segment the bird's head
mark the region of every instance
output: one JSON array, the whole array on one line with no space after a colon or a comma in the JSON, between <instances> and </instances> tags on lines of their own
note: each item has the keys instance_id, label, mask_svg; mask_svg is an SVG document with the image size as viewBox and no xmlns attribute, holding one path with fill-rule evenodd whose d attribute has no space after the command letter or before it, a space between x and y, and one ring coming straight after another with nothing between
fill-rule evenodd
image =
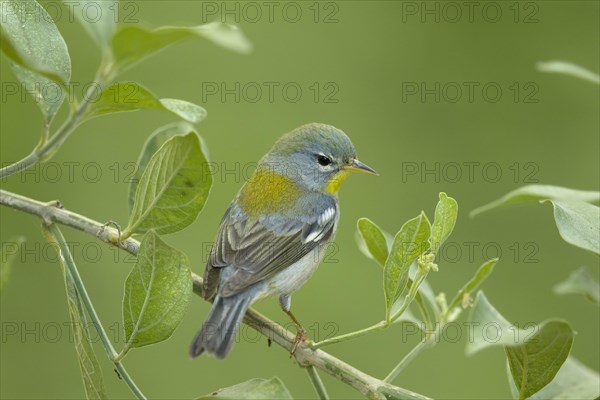
<instances>
[{"instance_id":1,"label":"bird's head","mask_svg":"<svg viewBox=\"0 0 600 400\"><path fill-rule=\"evenodd\" d=\"M346 134L340 130L330 125L315 123L311 123L300 127L282 136L275 144L271 150L261 161L261 166L269 168L281 175L285 176L304 189L334 194L339 190L341 184L350 173L357 172L378 175L376 171L361 162L357 159L355 148Z\"/></svg>"}]
</instances>

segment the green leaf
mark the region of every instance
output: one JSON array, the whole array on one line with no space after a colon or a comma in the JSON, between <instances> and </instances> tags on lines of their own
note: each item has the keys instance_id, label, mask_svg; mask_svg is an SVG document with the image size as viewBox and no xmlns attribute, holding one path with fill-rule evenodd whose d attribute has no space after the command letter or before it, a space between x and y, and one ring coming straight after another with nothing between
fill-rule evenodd
<instances>
[{"instance_id":1,"label":"green leaf","mask_svg":"<svg viewBox=\"0 0 600 400\"><path fill-rule=\"evenodd\" d=\"M131 347L140 347L163 341L169 338L183 318L192 292L192 279L187 257L181 252L169 246L160 239L153 231L149 231L142 239L139 249L136 264L125 281L125 293L123 301L123 319L127 344L121 354L124 355Z\"/></svg>"},{"instance_id":2,"label":"green leaf","mask_svg":"<svg viewBox=\"0 0 600 400\"><path fill-rule=\"evenodd\" d=\"M431 228L431 240L432 250L434 253L438 251L445 240L449 237L453 230L456 222L458 210L458 205L455 199L448 197L443 191L439 195L439 201L436 207L434 221Z\"/></svg>"},{"instance_id":3,"label":"green leaf","mask_svg":"<svg viewBox=\"0 0 600 400\"><path fill-rule=\"evenodd\" d=\"M581 267L570 274L570 276L564 281L554 286L554 293L559 294L577 294L582 295L595 304L600 306L600 284L588 270L586 267Z\"/></svg>"},{"instance_id":4,"label":"green leaf","mask_svg":"<svg viewBox=\"0 0 600 400\"><path fill-rule=\"evenodd\" d=\"M448 308L449 312L456 307L462 302L465 295L470 296L474 293L477 288L483 283L492 272L494 267L498 261L498 257L490 260L481 265L473 277L459 290L457 294L451 302Z\"/></svg>"},{"instance_id":5,"label":"green leaf","mask_svg":"<svg viewBox=\"0 0 600 400\"><path fill-rule=\"evenodd\" d=\"M469 331L469 335L465 353L469 356L483 349L492 346L512 346L517 345L530 338L535 334L537 327L532 325L521 329L514 326L503 317L490 303L482 291L479 291L469 315L468 320L473 328Z\"/></svg>"},{"instance_id":6,"label":"green leaf","mask_svg":"<svg viewBox=\"0 0 600 400\"><path fill-rule=\"evenodd\" d=\"M66 43L46 10L34 0L0 0L0 16L2 23L2 51L12 62L32 71L39 73L56 82L64 83L69 81L71 73L71 63Z\"/></svg>"},{"instance_id":7,"label":"green leaf","mask_svg":"<svg viewBox=\"0 0 600 400\"><path fill-rule=\"evenodd\" d=\"M160 234L176 232L188 226L195 220L202 209L208 196L212 183L212 177L209 164L202 151L200 139L194 131L182 136L174 136L167 140L153 156L148 163L137 186L134 203L128 226L122 236L127 237L133 233L143 233L151 229Z\"/></svg>"},{"instance_id":8,"label":"green leaf","mask_svg":"<svg viewBox=\"0 0 600 400\"><path fill-rule=\"evenodd\" d=\"M546 185L527 185L508 193L501 198L488 204L471 211L470 216L473 217L482 213L501 206L520 203L539 201L548 199L553 200L577 200L590 203L594 203L600 201L600 192L596 191L588 191L576 190L562 187Z\"/></svg>"},{"instance_id":9,"label":"green leaf","mask_svg":"<svg viewBox=\"0 0 600 400\"><path fill-rule=\"evenodd\" d=\"M11 62L11 67L25 90L33 94L35 100L44 116L44 122L47 127L58 111L64 99L63 87L64 83L69 81L71 73L71 63L67 47L65 42L49 14L35 0L0 0L1 38L1 48L3 53Z\"/></svg>"},{"instance_id":10,"label":"green leaf","mask_svg":"<svg viewBox=\"0 0 600 400\"><path fill-rule=\"evenodd\" d=\"M410 266L415 259L429 249L430 245L428 240L430 236L430 224L423 211L420 215L406 222L395 236L390 253L385 263L384 270L384 291L386 303L386 320L389 320L391 313L392 305L399 299L406 288Z\"/></svg>"},{"instance_id":11,"label":"green leaf","mask_svg":"<svg viewBox=\"0 0 600 400\"><path fill-rule=\"evenodd\" d=\"M426 325L421 319L416 317L410 309L407 309L396 319L392 323L398 323L402 322L411 324L418 328L422 333L426 333ZM393 305L392 314L395 314L403 304L400 300ZM408 336L409 332L404 332ZM421 339L421 337L418 338Z\"/></svg>"},{"instance_id":12,"label":"green leaf","mask_svg":"<svg viewBox=\"0 0 600 400\"><path fill-rule=\"evenodd\" d=\"M117 22L119 19L119 1L114 1L84 0L77 5L82 7L78 12L75 12L75 18L83 27L92 38L97 43L103 48L108 48L111 39L117 28ZM64 0L65 4L69 4L69 0Z\"/></svg>"},{"instance_id":13,"label":"green leaf","mask_svg":"<svg viewBox=\"0 0 600 400\"><path fill-rule=\"evenodd\" d=\"M168 46L181 41L194 38L203 38L229 50L241 53L250 53L252 46L238 27L217 22L213 22L204 25L188 27L165 26L153 30L136 26L127 27L117 31L112 40L112 47L117 68L123 70L146 58Z\"/></svg>"},{"instance_id":14,"label":"green leaf","mask_svg":"<svg viewBox=\"0 0 600 400\"><path fill-rule=\"evenodd\" d=\"M419 294L422 298L426 300L430 307L435 313L437 316L440 312L439 304L436 299L436 295L432 287L427 280L423 280L423 281L419 287ZM418 301L418 296L417 299Z\"/></svg>"},{"instance_id":15,"label":"green leaf","mask_svg":"<svg viewBox=\"0 0 600 400\"><path fill-rule=\"evenodd\" d=\"M19 253L19 250L25 241L25 237L19 237L13 238L7 242L2 242L2 251L0 254L1 261L0 264L0 294L2 294L5 287L8 282L12 266L12 264Z\"/></svg>"},{"instance_id":16,"label":"green leaf","mask_svg":"<svg viewBox=\"0 0 600 400\"><path fill-rule=\"evenodd\" d=\"M528 398L531 400L556 399L575 400L592 400L600 397L600 375L580 362L575 357L569 356L560 369L552 381L546 386ZM514 399L518 397L518 393L507 362L508 377Z\"/></svg>"},{"instance_id":17,"label":"green leaf","mask_svg":"<svg viewBox=\"0 0 600 400\"><path fill-rule=\"evenodd\" d=\"M425 307L420 291L421 286L425 281L430 269L420 267L414 268L414 273L411 277L412 268L409 269L409 276L407 280L407 286L408 290L406 295L398 299L391 307L391 321L393 322L407 311L412 302L417 297L418 306ZM424 316L424 319L429 322L432 322L430 316ZM423 308L422 312L427 312Z\"/></svg>"},{"instance_id":18,"label":"green leaf","mask_svg":"<svg viewBox=\"0 0 600 400\"><path fill-rule=\"evenodd\" d=\"M68 309L71 322L71 328L85 391L87 399L108 399L103 378L102 372L97 360L90 337L88 327L92 324L88 320L82 300L77 289L75 281L66 263L70 263L73 267L75 265L67 243L59 230L57 238L50 230L43 228L43 234L50 243L57 248L65 281Z\"/></svg>"},{"instance_id":19,"label":"green leaf","mask_svg":"<svg viewBox=\"0 0 600 400\"><path fill-rule=\"evenodd\" d=\"M358 231L362 240L366 246L371 258L377 261L382 266L384 266L388 255L388 248L386 239L384 234L380 228L377 225L367 218L362 218L358 220L357 225Z\"/></svg>"},{"instance_id":20,"label":"green leaf","mask_svg":"<svg viewBox=\"0 0 600 400\"><path fill-rule=\"evenodd\" d=\"M573 342L574 332L567 322L560 320L548 320L539 325L524 329L518 329L507 321L489 302L481 290L477 296L472 310L469 317L470 325L475 329L470 330L466 351L468 356L486 347L498 345L504 346L519 399L527 398L548 384L553 379L568 356Z\"/></svg>"},{"instance_id":21,"label":"green leaf","mask_svg":"<svg viewBox=\"0 0 600 400\"><path fill-rule=\"evenodd\" d=\"M84 120L111 113L136 111L143 109L153 109L170 112L189 122L196 123L202 121L206 116L206 110L199 106L182 100L174 99L159 99L146 88L134 82L123 82L116 83L103 90L99 97L92 101L84 116Z\"/></svg>"},{"instance_id":22,"label":"green leaf","mask_svg":"<svg viewBox=\"0 0 600 400\"><path fill-rule=\"evenodd\" d=\"M78 5L81 7L80 11L74 13L75 17L78 21L98 45L102 48L108 48L112 37L117 27L119 5L117 1L84 0ZM63 1L68 4L68 0ZM87 8L89 12L84 12Z\"/></svg>"},{"instance_id":23,"label":"green leaf","mask_svg":"<svg viewBox=\"0 0 600 400\"><path fill-rule=\"evenodd\" d=\"M565 241L578 247L600 254L600 207L582 201L574 200L566 201L552 200L555 221L561 236Z\"/></svg>"},{"instance_id":24,"label":"green leaf","mask_svg":"<svg viewBox=\"0 0 600 400\"><path fill-rule=\"evenodd\" d=\"M291 394L281 380L277 376L270 379L257 378L226 388L220 389L199 398L196 400L249 400L253 399L270 400L292 400Z\"/></svg>"},{"instance_id":25,"label":"green leaf","mask_svg":"<svg viewBox=\"0 0 600 400\"><path fill-rule=\"evenodd\" d=\"M138 159L135 172L131 180L129 188L129 208L130 214L133 210L136 190L139 182L146 167L151 158L167 140L174 136L182 136L191 132L197 132L193 126L184 122L178 122L166 125L157 129L149 136L144 145L141 153Z\"/></svg>"},{"instance_id":26,"label":"green leaf","mask_svg":"<svg viewBox=\"0 0 600 400\"><path fill-rule=\"evenodd\" d=\"M558 320L551 320L543 323L536 334L522 344L505 348L511 373L518 395L518 399L526 399L539 391L553 380L570 353L574 337L574 331L567 322Z\"/></svg>"},{"instance_id":27,"label":"green leaf","mask_svg":"<svg viewBox=\"0 0 600 400\"><path fill-rule=\"evenodd\" d=\"M556 60L557 61L538 62L536 65L536 69L542 72L557 73L572 76L598 84L600 83L600 76L599 74L588 70L578 65L571 62Z\"/></svg>"}]
</instances>

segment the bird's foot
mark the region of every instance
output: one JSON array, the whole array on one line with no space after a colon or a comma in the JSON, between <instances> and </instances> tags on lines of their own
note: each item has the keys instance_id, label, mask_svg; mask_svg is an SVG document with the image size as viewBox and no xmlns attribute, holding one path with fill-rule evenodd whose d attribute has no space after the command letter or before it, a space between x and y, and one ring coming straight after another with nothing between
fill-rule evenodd
<instances>
[{"instance_id":1,"label":"bird's foot","mask_svg":"<svg viewBox=\"0 0 600 400\"><path fill-rule=\"evenodd\" d=\"M290 349L290 356L294 355L298 347L301 342L305 342L308 338L306 334L306 332L303 327L299 326L297 326L297 332L294 340Z\"/></svg>"},{"instance_id":2,"label":"bird's foot","mask_svg":"<svg viewBox=\"0 0 600 400\"><path fill-rule=\"evenodd\" d=\"M289 308L289 297L284 299L287 307L283 307L285 311L292 320L295 327L297 333L290 349L290 356L294 355L300 343L307 341L308 337L306 331L294 315ZM282 300L282 306L284 303Z\"/></svg>"}]
</instances>

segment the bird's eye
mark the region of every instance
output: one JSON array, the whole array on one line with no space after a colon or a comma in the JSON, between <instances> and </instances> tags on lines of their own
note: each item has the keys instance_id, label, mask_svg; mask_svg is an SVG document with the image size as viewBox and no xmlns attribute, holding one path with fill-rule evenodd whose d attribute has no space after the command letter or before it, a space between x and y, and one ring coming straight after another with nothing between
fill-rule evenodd
<instances>
[{"instance_id":1,"label":"bird's eye","mask_svg":"<svg viewBox=\"0 0 600 400\"><path fill-rule=\"evenodd\" d=\"M331 160L329 157L322 155L318 155L317 160L318 163L322 166L326 166L330 165L332 161Z\"/></svg>"}]
</instances>

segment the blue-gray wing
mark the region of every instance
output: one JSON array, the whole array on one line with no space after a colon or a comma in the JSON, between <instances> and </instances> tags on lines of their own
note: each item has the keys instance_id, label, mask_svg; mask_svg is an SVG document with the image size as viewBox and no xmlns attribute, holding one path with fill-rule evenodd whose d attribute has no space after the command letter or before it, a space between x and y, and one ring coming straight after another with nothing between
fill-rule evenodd
<instances>
[{"instance_id":1,"label":"blue-gray wing","mask_svg":"<svg viewBox=\"0 0 600 400\"><path fill-rule=\"evenodd\" d=\"M207 263L204 276L205 297L212 298L219 288L222 267L232 266L236 269L221 285L219 294L224 297L234 295L246 288L269 277L291 265L331 238L337 221L337 202L332 198L317 210L313 209L301 217L289 217L279 214L268 215L257 220L250 218L234 204L229 207L222 220L218 234Z\"/></svg>"}]
</instances>

